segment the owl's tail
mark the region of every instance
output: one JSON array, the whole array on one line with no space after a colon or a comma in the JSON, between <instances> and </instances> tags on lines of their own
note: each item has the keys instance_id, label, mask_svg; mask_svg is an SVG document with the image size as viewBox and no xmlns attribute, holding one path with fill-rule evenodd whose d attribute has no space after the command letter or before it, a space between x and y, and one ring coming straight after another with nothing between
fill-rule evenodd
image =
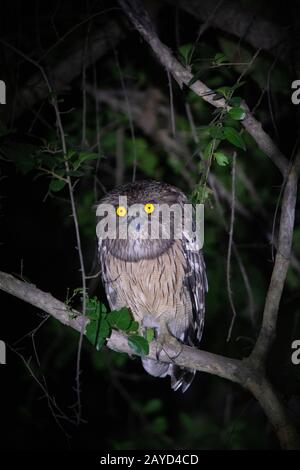
<instances>
[{"instance_id":1,"label":"owl's tail","mask_svg":"<svg viewBox=\"0 0 300 470\"><path fill-rule=\"evenodd\" d=\"M142 358L143 367L149 374L153 376L163 378L170 374L171 380L171 388L175 391L181 389L181 392L183 393L188 389L192 382L194 378L196 371L188 369L184 369L178 366L173 364L169 364L154 360L146 358Z\"/></svg>"},{"instance_id":2,"label":"owl's tail","mask_svg":"<svg viewBox=\"0 0 300 470\"><path fill-rule=\"evenodd\" d=\"M171 377L171 388L175 391L179 390L179 388L183 394L187 389L188 389L192 382L195 376L196 371L194 370L180 368L180 367L176 365L170 364L169 367L170 369L169 374Z\"/></svg>"}]
</instances>

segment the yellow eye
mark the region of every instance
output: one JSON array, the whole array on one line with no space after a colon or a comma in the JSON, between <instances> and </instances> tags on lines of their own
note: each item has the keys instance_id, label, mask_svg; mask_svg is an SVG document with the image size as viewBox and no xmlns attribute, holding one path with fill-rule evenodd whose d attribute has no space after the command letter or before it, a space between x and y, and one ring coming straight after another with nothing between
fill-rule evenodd
<instances>
[{"instance_id":1,"label":"yellow eye","mask_svg":"<svg viewBox=\"0 0 300 470\"><path fill-rule=\"evenodd\" d=\"M124 217L126 215L127 211L125 207L123 206L118 206L116 210L116 214L120 217Z\"/></svg>"},{"instance_id":2,"label":"yellow eye","mask_svg":"<svg viewBox=\"0 0 300 470\"><path fill-rule=\"evenodd\" d=\"M151 214L154 210L155 208L153 204L149 203L148 203L144 205L144 209L147 214Z\"/></svg>"}]
</instances>

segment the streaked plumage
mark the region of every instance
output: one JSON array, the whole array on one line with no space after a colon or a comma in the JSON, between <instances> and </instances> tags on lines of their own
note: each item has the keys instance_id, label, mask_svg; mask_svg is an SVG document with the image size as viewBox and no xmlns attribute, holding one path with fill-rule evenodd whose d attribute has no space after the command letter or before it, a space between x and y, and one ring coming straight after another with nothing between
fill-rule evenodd
<instances>
[{"instance_id":1,"label":"streaked plumage","mask_svg":"<svg viewBox=\"0 0 300 470\"><path fill-rule=\"evenodd\" d=\"M104 239L99 239L99 254L102 272L102 276L109 304L111 309L116 309L126 306L130 308L134 317L142 326L155 328L158 340L165 340L170 335L175 337L182 343L197 347L200 342L203 328L205 307L205 293L207 286L204 261L200 249L189 250L189 246L192 242L187 233L183 233L182 240L166 239L133 241L121 239L112 240ZM178 203L182 205L188 202L185 196L179 189L167 184L153 181L142 181L117 188L106 195L100 203L109 203L118 206L119 196L127 196L128 206L139 203L144 204L152 200L154 204L171 204ZM180 368L176 365L159 362L159 355L158 360L142 359L143 365L146 371L155 376L164 377L170 374L172 387L175 391L180 388L184 392L190 384L194 376L195 371Z\"/></svg>"}]
</instances>

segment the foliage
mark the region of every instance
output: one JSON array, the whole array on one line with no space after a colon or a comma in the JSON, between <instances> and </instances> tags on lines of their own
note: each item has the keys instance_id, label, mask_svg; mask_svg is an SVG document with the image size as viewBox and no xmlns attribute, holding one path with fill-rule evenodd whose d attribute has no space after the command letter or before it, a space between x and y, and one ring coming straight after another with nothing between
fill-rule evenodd
<instances>
[{"instance_id":1,"label":"foliage","mask_svg":"<svg viewBox=\"0 0 300 470\"><path fill-rule=\"evenodd\" d=\"M100 302L96 297L92 298L87 298L87 315L90 321L86 329L86 336L93 345L99 351L105 343L107 339L110 335L112 330L118 330L127 334L128 336L128 343L134 352L140 355L147 355L149 352L149 342L153 340L153 335L150 337L146 329L145 336L141 336L138 332L140 329L139 323L133 319L129 309L125 308L118 310L107 312L105 305Z\"/></svg>"}]
</instances>

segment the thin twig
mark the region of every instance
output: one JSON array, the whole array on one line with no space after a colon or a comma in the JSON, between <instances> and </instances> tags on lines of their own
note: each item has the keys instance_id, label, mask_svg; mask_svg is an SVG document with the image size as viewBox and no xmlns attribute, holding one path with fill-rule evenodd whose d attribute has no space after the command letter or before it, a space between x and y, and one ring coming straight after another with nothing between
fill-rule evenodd
<instances>
[{"instance_id":1,"label":"thin twig","mask_svg":"<svg viewBox=\"0 0 300 470\"><path fill-rule=\"evenodd\" d=\"M116 64L119 71L120 80L125 100L130 129L133 147L133 165L132 182L135 182L136 177L137 165L137 151L136 146L135 131L133 123L132 112L130 103L125 82L124 79L123 73L120 65L118 57L117 52L114 46L113 47L113 48Z\"/></svg>"},{"instance_id":2,"label":"thin twig","mask_svg":"<svg viewBox=\"0 0 300 470\"><path fill-rule=\"evenodd\" d=\"M230 219L229 234L227 255L226 266L226 280L228 297L230 305L232 312L232 319L230 324L228 333L227 338L227 342L229 342L231 338L232 331L235 321L237 314L234 302L233 297L231 282L231 259L232 251L233 237L235 214L235 186L236 164L236 152L233 152L232 163L232 174L231 183L232 187L231 196L231 204Z\"/></svg>"},{"instance_id":3,"label":"thin twig","mask_svg":"<svg viewBox=\"0 0 300 470\"><path fill-rule=\"evenodd\" d=\"M175 139L176 136L175 117L174 108L173 95L172 82L169 70L167 70L168 83L169 87L170 108L171 120L171 128L172 134Z\"/></svg>"}]
</instances>

